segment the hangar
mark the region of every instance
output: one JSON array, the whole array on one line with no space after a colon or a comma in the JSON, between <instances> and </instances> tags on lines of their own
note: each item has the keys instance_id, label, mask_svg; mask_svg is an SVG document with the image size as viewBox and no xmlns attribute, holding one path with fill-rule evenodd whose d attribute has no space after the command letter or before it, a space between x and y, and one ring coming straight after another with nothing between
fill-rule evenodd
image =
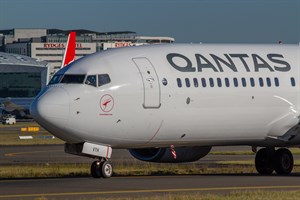
<instances>
[{"instance_id":1,"label":"hangar","mask_svg":"<svg viewBox=\"0 0 300 200\"><path fill-rule=\"evenodd\" d=\"M0 102L2 105L2 109L5 109L4 102L10 102L24 108L25 110L28 109L35 96L39 93L42 88L48 83L49 79L49 65L47 62L36 59L26 56L21 55L11 54L0 52Z\"/></svg>"}]
</instances>

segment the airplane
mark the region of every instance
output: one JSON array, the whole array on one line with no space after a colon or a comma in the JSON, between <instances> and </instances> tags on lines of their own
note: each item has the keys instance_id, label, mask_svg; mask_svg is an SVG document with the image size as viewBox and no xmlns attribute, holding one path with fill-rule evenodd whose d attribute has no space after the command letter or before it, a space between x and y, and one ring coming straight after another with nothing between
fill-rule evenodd
<instances>
[{"instance_id":1,"label":"airplane","mask_svg":"<svg viewBox=\"0 0 300 200\"><path fill-rule=\"evenodd\" d=\"M113 173L113 166L109 161L113 149L128 149L132 156L142 161L162 163L176 163L197 161L207 155L213 146L232 146L243 145L250 146L255 153L255 164L258 174L291 174L294 165L293 156L288 147L300 147L299 120L299 66L300 46L288 44L164 44L113 49L89 55L75 61L64 67L56 73L48 85L39 94L31 105L30 112L34 119L47 130L57 137L65 141L65 152L96 159L91 166L91 175L95 178L110 178Z\"/></svg>"},{"instance_id":2,"label":"airplane","mask_svg":"<svg viewBox=\"0 0 300 200\"><path fill-rule=\"evenodd\" d=\"M3 116L1 115L9 114L14 115L19 117L17 118L31 118L30 113L29 115L29 110L30 104L27 102L30 100L24 100L22 105L19 105L15 103L10 99L12 98L7 98L3 100L0 106L1 114L0 118ZM23 102L19 100L20 104L21 103ZM18 101L17 99L16 101Z\"/></svg>"}]
</instances>

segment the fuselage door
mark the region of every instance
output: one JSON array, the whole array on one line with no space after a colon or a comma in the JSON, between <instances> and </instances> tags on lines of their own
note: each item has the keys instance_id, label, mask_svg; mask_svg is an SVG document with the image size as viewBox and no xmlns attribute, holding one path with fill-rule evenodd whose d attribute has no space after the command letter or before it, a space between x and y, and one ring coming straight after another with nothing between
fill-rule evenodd
<instances>
[{"instance_id":1,"label":"fuselage door","mask_svg":"<svg viewBox=\"0 0 300 200\"><path fill-rule=\"evenodd\" d=\"M144 92L144 102L143 104L144 108L159 108L161 104L160 99L160 87L157 74L154 67L150 61L146 58L142 57L143 58L133 58L133 60L137 67L140 73L143 82Z\"/></svg>"}]
</instances>

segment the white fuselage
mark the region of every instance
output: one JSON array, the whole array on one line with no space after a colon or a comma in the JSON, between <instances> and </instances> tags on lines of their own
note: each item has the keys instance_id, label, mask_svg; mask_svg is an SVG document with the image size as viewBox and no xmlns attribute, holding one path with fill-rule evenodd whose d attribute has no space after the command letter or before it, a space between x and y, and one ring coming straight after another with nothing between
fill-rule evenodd
<instances>
[{"instance_id":1,"label":"white fuselage","mask_svg":"<svg viewBox=\"0 0 300 200\"><path fill-rule=\"evenodd\" d=\"M41 92L32 105L31 110L32 114L37 121L54 135L70 143L90 142L110 145L114 148L165 147L172 145L183 146L243 145L274 146L285 140L285 134L299 123L299 63L300 49L298 45L195 45L173 44L123 48L90 55L74 62L60 72L64 75L91 75L108 74L111 81L107 84L97 87L85 84L68 84L64 83L50 84ZM300 140L296 138L291 144L300 145ZM179 78L182 86L178 85Z\"/></svg>"}]
</instances>

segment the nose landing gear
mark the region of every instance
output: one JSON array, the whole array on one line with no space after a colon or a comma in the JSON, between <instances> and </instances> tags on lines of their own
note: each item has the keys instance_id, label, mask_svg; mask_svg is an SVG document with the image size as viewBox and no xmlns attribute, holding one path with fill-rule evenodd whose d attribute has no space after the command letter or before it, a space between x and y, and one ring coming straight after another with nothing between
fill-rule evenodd
<instances>
[{"instance_id":1,"label":"nose landing gear","mask_svg":"<svg viewBox=\"0 0 300 200\"><path fill-rule=\"evenodd\" d=\"M111 163L105 160L100 160L102 161L94 161L91 166L91 173L92 177L97 178L110 178L112 176L113 172L113 168Z\"/></svg>"},{"instance_id":2,"label":"nose landing gear","mask_svg":"<svg viewBox=\"0 0 300 200\"><path fill-rule=\"evenodd\" d=\"M277 174L283 175L290 174L292 171L294 164L293 156L289 150L285 148L281 148L275 151L275 149L271 148L261 148L257 153L255 158L255 162L256 170L257 170L259 174L265 174L263 175L272 174L274 170L275 170Z\"/></svg>"},{"instance_id":3,"label":"nose landing gear","mask_svg":"<svg viewBox=\"0 0 300 200\"><path fill-rule=\"evenodd\" d=\"M96 144L87 142L83 142L85 143L80 143L74 144L66 143L65 146L65 152L68 153L76 155L99 159L98 161L94 161L91 166L91 173L92 177L97 178L103 177L104 178L110 178L113 174L113 169L112 164L107 160L111 157L112 151L112 150L111 146L107 145Z\"/></svg>"}]
</instances>

